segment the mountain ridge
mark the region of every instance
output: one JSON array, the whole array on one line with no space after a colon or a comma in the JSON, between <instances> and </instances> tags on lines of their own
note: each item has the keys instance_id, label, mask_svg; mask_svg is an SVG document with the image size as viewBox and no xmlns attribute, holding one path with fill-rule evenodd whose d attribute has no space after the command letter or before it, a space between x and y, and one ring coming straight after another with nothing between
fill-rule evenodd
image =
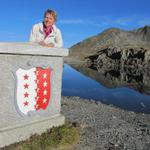
<instances>
[{"instance_id":1,"label":"mountain ridge","mask_svg":"<svg viewBox=\"0 0 150 150\"><path fill-rule=\"evenodd\" d=\"M140 28L132 30L128 30L128 31L117 28L111 28L107 29L100 33L94 36L88 38L76 44L69 48L70 52L70 56L68 57L73 57L78 58L82 60L86 58L86 57L96 53L101 50L110 47L116 47L120 48L133 47L141 47L149 49L150 47L150 26L145 26Z\"/></svg>"}]
</instances>

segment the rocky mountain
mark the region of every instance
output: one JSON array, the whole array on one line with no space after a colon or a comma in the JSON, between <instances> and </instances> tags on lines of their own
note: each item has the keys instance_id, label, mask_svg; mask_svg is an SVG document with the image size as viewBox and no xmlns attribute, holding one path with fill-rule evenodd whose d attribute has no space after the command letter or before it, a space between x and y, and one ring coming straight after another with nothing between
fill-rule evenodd
<instances>
[{"instance_id":1,"label":"rocky mountain","mask_svg":"<svg viewBox=\"0 0 150 150\"><path fill-rule=\"evenodd\" d=\"M141 93L150 94L150 36L150 26L146 26L144 27L130 31L126 31L115 28L108 29L101 33L95 36L89 38L75 45L70 48L70 54L69 58L72 58L73 62L72 67L84 74L94 79L99 82L105 86L110 88L114 87L127 86L136 90Z\"/></svg>"},{"instance_id":2,"label":"rocky mountain","mask_svg":"<svg viewBox=\"0 0 150 150\"><path fill-rule=\"evenodd\" d=\"M134 31L136 34L137 35L141 37L141 41L145 41L150 42L150 26L146 26L142 28L140 28Z\"/></svg>"},{"instance_id":3,"label":"rocky mountain","mask_svg":"<svg viewBox=\"0 0 150 150\"><path fill-rule=\"evenodd\" d=\"M78 43L70 48L70 55L69 57L77 60L88 61L88 63L107 64L112 64L117 61L117 64L127 65L131 64L131 66L136 63L142 65L146 64L146 68L150 63L150 26L146 26L141 28L129 31L121 30L122 29L112 28L108 29L97 35L86 39L85 40Z\"/></svg>"}]
</instances>

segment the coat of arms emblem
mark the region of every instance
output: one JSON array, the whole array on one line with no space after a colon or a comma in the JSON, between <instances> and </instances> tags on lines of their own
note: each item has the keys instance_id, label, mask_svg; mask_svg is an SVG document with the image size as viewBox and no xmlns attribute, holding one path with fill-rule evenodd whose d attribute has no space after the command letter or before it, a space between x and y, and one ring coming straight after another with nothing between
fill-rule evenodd
<instances>
[{"instance_id":1,"label":"coat of arms emblem","mask_svg":"<svg viewBox=\"0 0 150 150\"><path fill-rule=\"evenodd\" d=\"M51 95L51 74L52 70L49 68L44 69L39 67L35 67L28 70L25 70L20 68L16 71L17 79L17 90L16 97L17 107L18 107L20 112L26 115L31 111L37 111L41 109L45 110L47 107L49 103Z\"/></svg>"}]
</instances>

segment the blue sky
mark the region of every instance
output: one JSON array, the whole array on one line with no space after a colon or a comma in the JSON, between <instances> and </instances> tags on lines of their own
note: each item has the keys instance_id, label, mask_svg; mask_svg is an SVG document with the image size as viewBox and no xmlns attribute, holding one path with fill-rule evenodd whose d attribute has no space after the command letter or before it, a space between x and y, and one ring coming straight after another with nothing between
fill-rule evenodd
<instances>
[{"instance_id":1,"label":"blue sky","mask_svg":"<svg viewBox=\"0 0 150 150\"><path fill-rule=\"evenodd\" d=\"M32 25L39 22L43 21L43 14L45 10L49 8L57 10L58 16L58 20L56 24L62 32L64 44L64 47L69 47L87 38L97 34L101 32L106 29L113 27L118 27L122 29L127 30L133 29L141 27L145 25L150 25L150 0L90 0L0 0L0 42L21 42L28 41L29 36Z\"/></svg>"}]
</instances>

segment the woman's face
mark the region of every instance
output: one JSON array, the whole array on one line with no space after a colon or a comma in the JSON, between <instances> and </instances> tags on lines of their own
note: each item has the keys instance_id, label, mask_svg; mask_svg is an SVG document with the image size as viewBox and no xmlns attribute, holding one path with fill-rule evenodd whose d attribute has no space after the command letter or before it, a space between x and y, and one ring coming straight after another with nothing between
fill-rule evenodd
<instances>
[{"instance_id":1,"label":"woman's face","mask_svg":"<svg viewBox=\"0 0 150 150\"><path fill-rule=\"evenodd\" d=\"M51 15L53 14L48 13L45 15L44 22L44 23L46 27L50 27L54 24L55 20L53 16Z\"/></svg>"}]
</instances>

